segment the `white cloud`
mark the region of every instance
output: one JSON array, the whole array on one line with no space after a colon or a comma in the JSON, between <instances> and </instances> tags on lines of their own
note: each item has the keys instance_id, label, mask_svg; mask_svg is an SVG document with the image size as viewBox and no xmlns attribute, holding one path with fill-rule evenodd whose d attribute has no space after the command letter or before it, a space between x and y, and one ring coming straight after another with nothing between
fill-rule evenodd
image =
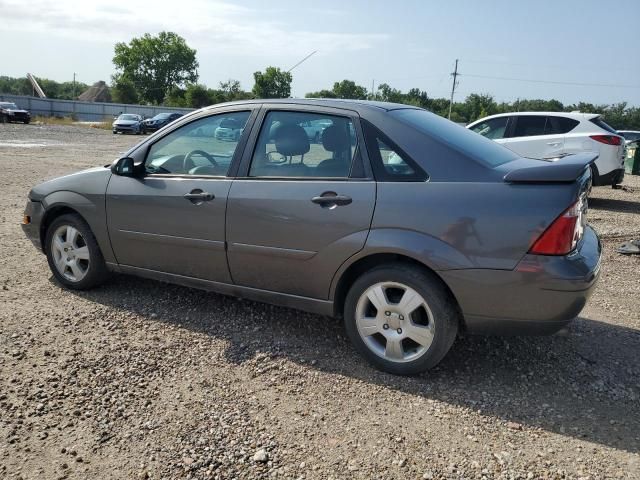
<instances>
[{"instance_id":1,"label":"white cloud","mask_svg":"<svg viewBox=\"0 0 640 480\"><path fill-rule=\"evenodd\" d=\"M0 10L2 14L3 29L26 31L45 40L49 34L71 38L81 42L97 42L113 44L118 41L127 41L146 32L155 33L164 30L173 31L185 37L188 43L202 52L210 51L220 55L247 55L277 59L300 56L317 49L320 54L370 49L387 38L387 34L366 34L315 32L277 22L262 19L257 11L222 1L190 0L158 0L151 2L138 2L122 3L113 6L95 1L69 0L35 0L28 2L20 0L0 0Z\"/></svg>"}]
</instances>

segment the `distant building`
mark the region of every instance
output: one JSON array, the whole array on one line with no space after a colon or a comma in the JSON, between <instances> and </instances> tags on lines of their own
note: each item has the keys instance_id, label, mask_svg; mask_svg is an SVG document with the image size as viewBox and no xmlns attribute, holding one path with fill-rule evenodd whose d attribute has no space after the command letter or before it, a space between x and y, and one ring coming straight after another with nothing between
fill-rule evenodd
<instances>
[{"instance_id":1,"label":"distant building","mask_svg":"<svg viewBox=\"0 0 640 480\"><path fill-rule=\"evenodd\" d=\"M98 81L90 87L80 95L79 94L78 100L92 102L112 102L110 91L108 85L103 81Z\"/></svg>"}]
</instances>

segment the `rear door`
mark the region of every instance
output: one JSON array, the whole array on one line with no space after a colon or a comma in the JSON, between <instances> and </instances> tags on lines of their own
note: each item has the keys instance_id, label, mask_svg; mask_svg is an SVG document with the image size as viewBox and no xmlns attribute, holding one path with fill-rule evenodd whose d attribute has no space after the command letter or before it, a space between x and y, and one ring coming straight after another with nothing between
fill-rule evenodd
<instances>
[{"instance_id":1,"label":"rear door","mask_svg":"<svg viewBox=\"0 0 640 480\"><path fill-rule=\"evenodd\" d=\"M554 117L549 117L545 115L520 115L511 117L513 124L510 137L502 141L503 145L520 155L524 157L540 159L549 158L553 158L562 155L564 146L564 134L560 133L558 128L554 128L558 122Z\"/></svg>"},{"instance_id":2,"label":"rear door","mask_svg":"<svg viewBox=\"0 0 640 480\"><path fill-rule=\"evenodd\" d=\"M264 109L261 130L254 129L254 149L246 149L237 179L233 182L229 194L227 216L228 262L234 283L242 286L326 300L333 275L343 262L364 247L375 205L376 185L368 169L356 113L347 110L285 105ZM310 123L326 125L319 136L319 143L312 144L304 127Z\"/></svg>"}]
</instances>

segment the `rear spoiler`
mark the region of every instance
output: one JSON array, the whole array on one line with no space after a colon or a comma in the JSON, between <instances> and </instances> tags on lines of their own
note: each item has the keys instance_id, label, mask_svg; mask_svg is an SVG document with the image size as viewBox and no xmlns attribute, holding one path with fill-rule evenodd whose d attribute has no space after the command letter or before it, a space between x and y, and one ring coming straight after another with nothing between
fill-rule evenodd
<instances>
[{"instance_id":1,"label":"rear spoiler","mask_svg":"<svg viewBox=\"0 0 640 480\"><path fill-rule=\"evenodd\" d=\"M545 160L534 160L527 162L527 166L521 168L517 168L507 173L504 177L505 183L571 183L581 177L584 172L599 156L597 153L589 152L565 156L559 159Z\"/></svg>"}]
</instances>

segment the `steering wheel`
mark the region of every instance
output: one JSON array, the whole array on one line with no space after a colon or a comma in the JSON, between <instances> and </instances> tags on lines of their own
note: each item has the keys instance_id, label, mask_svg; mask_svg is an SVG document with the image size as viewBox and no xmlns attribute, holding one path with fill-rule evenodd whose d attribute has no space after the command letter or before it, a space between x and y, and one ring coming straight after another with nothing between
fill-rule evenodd
<instances>
[{"instance_id":1,"label":"steering wheel","mask_svg":"<svg viewBox=\"0 0 640 480\"><path fill-rule=\"evenodd\" d=\"M201 150L193 150L186 154L183 160L183 170L185 173L195 166L194 162L192 161L191 157L195 155L199 155L205 158L210 162L213 167L217 168L218 165L214 157L206 152ZM191 166L188 164L191 163Z\"/></svg>"}]
</instances>

